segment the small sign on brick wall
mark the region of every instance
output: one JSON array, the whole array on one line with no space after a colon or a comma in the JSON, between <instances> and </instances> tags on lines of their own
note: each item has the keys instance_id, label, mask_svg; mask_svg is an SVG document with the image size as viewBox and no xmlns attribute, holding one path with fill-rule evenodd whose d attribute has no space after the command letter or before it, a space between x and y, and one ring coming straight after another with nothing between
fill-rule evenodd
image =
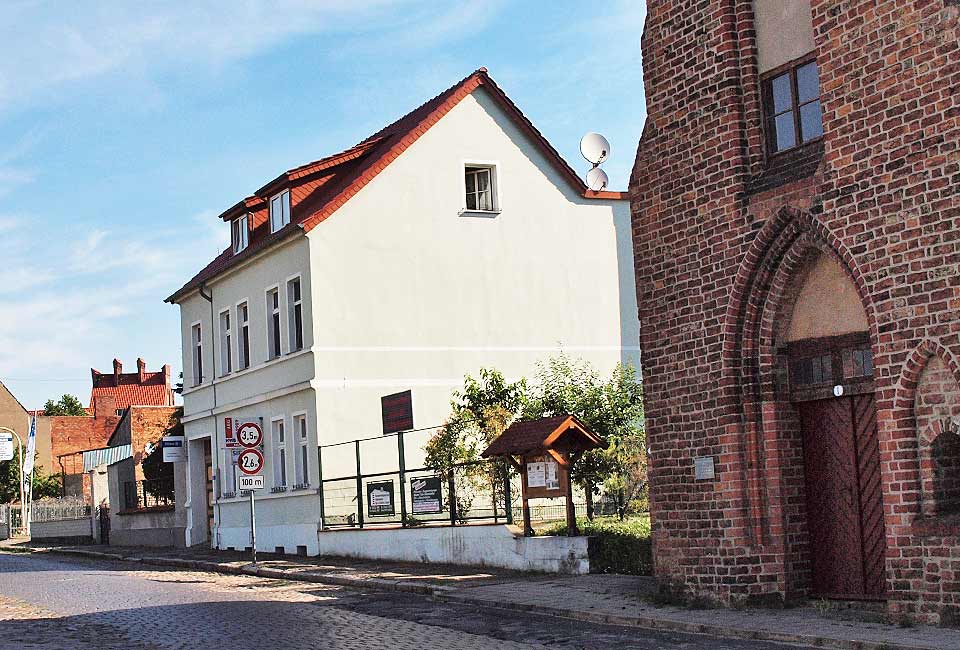
<instances>
[{"instance_id":1,"label":"small sign on brick wall","mask_svg":"<svg viewBox=\"0 0 960 650\"><path fill-rule=\"evenodd\" d=\"M715 460L713 456L709 456L705 457L697 457L694 459L695 465L695 480L711 480L715 478Z\"/></svg>"}]
</instances>

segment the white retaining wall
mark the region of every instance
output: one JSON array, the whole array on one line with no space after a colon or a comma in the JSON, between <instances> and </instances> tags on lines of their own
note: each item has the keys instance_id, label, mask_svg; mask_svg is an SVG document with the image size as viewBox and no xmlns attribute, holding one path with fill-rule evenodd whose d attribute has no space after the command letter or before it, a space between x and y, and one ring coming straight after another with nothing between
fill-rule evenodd
<instances>
[{"instance_id":1,"label":"white retaining wall","mask_svg":"<svg viewBox=\"0 0 960 650\"><path fill-rule=\"evenodd\" d=\"M91 519L89 516L84 518L42 522L31 522L31 538L35 540L47 538L74 538L83 537L92 539L92 526Z\"/></svg>"},{"instance_id":2,"label":"white retaining wall","mask_svg":"<svg viewBox=\"0 0 960 650\"><path fill-rule=\"evenodd\" d=\"M319 555L341 556L368 559L497 567L510 569L576 575L589 573L588 537L524 537L518 528L506 525L471 525L454 527L438 526L411 528L331 530L318 532Z\"/></svg>"}]
</instances>

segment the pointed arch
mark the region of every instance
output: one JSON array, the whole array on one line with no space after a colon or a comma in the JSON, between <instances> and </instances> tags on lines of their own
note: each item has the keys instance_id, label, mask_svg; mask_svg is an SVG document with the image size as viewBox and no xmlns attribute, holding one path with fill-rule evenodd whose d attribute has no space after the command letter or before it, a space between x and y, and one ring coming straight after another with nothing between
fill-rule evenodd
<instances>
[{"instance_id":1,"label":"pointed arch","mask_svg":"<svg viewBox=\"0 0 960 650\"><path fill-rule=\"evenodd\" d=\"M768 512L777 517L782 499L765 479L768 467L773 468L778 464L777 449L766 449L771 432L779 429L776 388L776 321L787 296L791 281L814 251L829 255L844 271L852 282L866 315L871 342L877 342L877 318L862 274L847 247L809 212L784 205L758 232L737 272L724 321L722 355L723 399L740 417L742 443L740 459L744 489L742 497L749 515L747 519L752 539L759 545L765 542Z\"/></svg>"}]
</instances>

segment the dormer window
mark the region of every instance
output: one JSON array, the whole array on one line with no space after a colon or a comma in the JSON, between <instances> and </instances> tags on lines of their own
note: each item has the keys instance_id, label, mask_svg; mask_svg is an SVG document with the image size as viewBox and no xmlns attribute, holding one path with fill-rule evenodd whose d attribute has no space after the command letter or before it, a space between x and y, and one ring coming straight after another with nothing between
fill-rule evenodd
<instances>
[{"instance_id":1,"label":"dormer window","mask_svg":"<svg viewBox=\"0 0 960 650\"><path fill-rule=\"evenodd\" d=\"M489 165L471 165L467 164L464 171L465 191L465 206L466 212L499 212L499 204L497 194L496 167Z\"/></svg>"},{"instance_id":2,"label":"dormer window","mask_svg":"<svg viewBox=\"0 0 960 650\"><path fill-rule=\"evenodd\" d=\"M234 254L241 252L248 246L249 240L249 214L245 214L232 222L232 242Z\"/></svg>"},{"instance_id":3,"label":"dormer window","mask_svg":"<svg viewBox=\"0 0 960 650\"><path fill-rule=\"evenodd\" d=\"M273 197L270 202L270 216L271 232L276 232L286 225L290 223L290 194L288 189Z\"/></svg>"}]
</instances>

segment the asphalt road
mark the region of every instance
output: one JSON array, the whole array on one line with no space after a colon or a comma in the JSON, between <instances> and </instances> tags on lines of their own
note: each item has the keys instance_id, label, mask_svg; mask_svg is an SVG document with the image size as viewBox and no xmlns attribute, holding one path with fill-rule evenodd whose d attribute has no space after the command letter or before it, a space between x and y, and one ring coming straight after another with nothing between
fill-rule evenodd
<instances>
[{"instance_id":1,"label":"asphalt road","mask_svg":"<svg viewBox=\"0 0 960 650\"><path fill-rule=\"evenodd\" d=\"M412 594L369 592L248 576L230 576L201 572L154 569L123 563L59 557L0 553L0 650L105 648L112 650L154 650L174 648L214 648L226 650L321 649L327 650L524 649L545 647L596 650L671 650L678 649L783 650L791 646L762 642L718 640L702 636L603 626L514 612L438 602Z\"/></svg>"}]
</instances>

